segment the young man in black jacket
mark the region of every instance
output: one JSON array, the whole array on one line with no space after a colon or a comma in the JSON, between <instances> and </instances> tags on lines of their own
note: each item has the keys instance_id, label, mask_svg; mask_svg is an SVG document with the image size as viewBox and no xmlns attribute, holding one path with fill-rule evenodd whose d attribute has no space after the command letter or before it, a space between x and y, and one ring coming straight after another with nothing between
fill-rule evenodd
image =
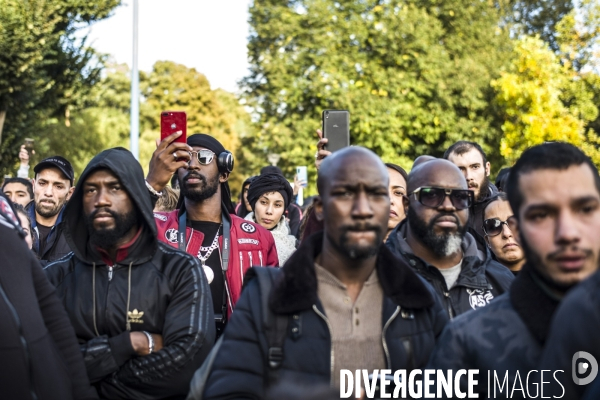
<instances>
[{"instance_id":1,"label":"young man in black jacket","mask_svg":"<svg viewBox=\"0 0 600 400\"><path fill-rule=\"evenodd\" d=\"M448 320L443 309L433 290L411 268L393 255L381 242L386 232L390 206L387 171L380 159L370 151L359 147L349 147L333 154L324 161L319 172L318 187L323 207L324 232L309 237L288 260L278 276L270 293L268 306L274 314L286 317L288 326L283 344L284 353L276 380L269 379L269 351L265 332L261 323L262 311L260 288L256 279L251 280L244 290L224 336L204 393L204 399L265 398L266 390L278 383L292 382L312 386L325 385L340 388L341 370L407 369L420 368L425 365L439 333Z\"/></svg>"},{"instance_id":2,"label":"young man in black jacket","mask_svg":"<svg viewBox=\"0 0 600 400\"><path fill-rule=\"evenodd\" d=\"M486 306L493 298L505 292L514 278L511 272L505 267L493 260L489 252L484 253L479 250L475 238L466 231L470 213L469 208L473 202L473 194L461 172L453 163L442 159L426 161L410 172L408 179L408 195L404 201L408 208L407 217L390 235L386 244L398 256L408 263L432 285L445 305L450 319L467 311Z\"/></svg>"},{"instance_id":3,"label":"young man in black jacket","mask_svg":"<svg viewBox=\"0 0 600 400\"><path fill-rule=\"evenodd\" d=\"M200 365L214 342L215 331L210 290L205 276L195 258L157 241L151 201L147 193L141 166L125 148L115 148L100 153L88 164L65 211L66 238L75 253L47 266L45 270L61 298L81 343L88 374L102 398L131 398L148 399L185 397L193 373Z\"/></svg>"},{"instance_id":4,"label":"young man in black jacket","mask_svg":"<svg viewBox=\"0 0 600 400\"><path fill-rule=\"evenodd\" d=\"M566 291L597 270L600 256L600 178L591 160L571 144L554 142L541 145L526 150L511 170L507 185L508 199L517 219L511 228L519 239L524 250L527 262L507 293L485 308L456 318L440 338L429 367L439 369L478 369L480 379L478 391L480 398L547 398L554 371L548 372L541 376L529 371L539 370L540 355L545 345L555 350L568 345L565 341L553 344L546 343L552 318ZM546 382L543 397L540 393L542 382ZM506 379L508 384L502 389L498 386ZM571 324L573 314L569 314L567 325ZM588 315L582 313L582 321L587 321ZM583 322L582 329L589 330L587 324ZM461 385L466 388L466 380L461 380ZM488 394L488 370L490 378ZM593 340L598 340L596 331ZM497 375L499 384L494 381ZM571 379L570 373L565 379Z\"/></svg>"},{"instance_id":5,"label":"young man in black jacket","mask_svg":"<svg viewBox=\"0 0 600 400\"><path fill-rule=\"evenodd\" d=\"M84 364L73 329L53 287L49 282L34 255L26 246L16 213L12 208L4 195L0 194L0 266L0 341L0 396L4 399L27 399L36 398L41 400L84 399L97 399L95 391L90 385L84 369Z\"/></svg>"}]
</instances>

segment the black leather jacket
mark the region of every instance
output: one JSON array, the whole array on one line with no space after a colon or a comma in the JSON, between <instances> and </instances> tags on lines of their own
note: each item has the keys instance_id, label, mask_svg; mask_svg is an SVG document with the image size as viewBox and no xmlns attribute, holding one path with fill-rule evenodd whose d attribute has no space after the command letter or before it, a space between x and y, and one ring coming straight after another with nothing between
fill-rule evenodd
<instances>
[{"instance_id":1,"label":"black leather jacket","mask_svg":"<svg viewBox=\"0 0 600 400\"><path fill-rule=\"evenodd\" d=\"M48 265L45 270L51 282L55 285L79 340L90 380L97 388L101 398L127 398L146 399L183 397L187 394L191 378L210 350L215 338L214 318L209 286L204 273L194 257L157 241L153 215L141 168L125 149L111 149L100 154L88 166L79 180L83 183L88 175L97 168L108 168L118 177L143 218L142 232L129 249L123 260L113 265L107 265L89 243L87 228L83 222L82 205L82 186L78 186L65 211L66 239L75 251L62 259ZM147 356L137 356L131 345L130 331L145 331L162 335L164 348Z\"/></svg>"}]
</instances>

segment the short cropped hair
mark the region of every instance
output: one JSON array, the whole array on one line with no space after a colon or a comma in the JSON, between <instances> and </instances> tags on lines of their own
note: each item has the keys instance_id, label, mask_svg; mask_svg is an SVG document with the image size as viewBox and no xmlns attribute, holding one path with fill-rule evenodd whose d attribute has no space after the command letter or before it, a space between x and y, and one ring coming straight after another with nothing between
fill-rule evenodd
<instances>
[{"instance_id":1,"label":"short cropped hair","mask_svg":"<svg viewBox=\"0 0 600 400\"><path fill-rule=\"evenodd\" d=\"M481 155L483 160L483 164L487 164L487 157L480 145L475 142L461 140L455 143L448 148L445 152L443 156L444 159L448 159L450 155L454 153L458 155L461 155L466 153L475 148Z\"/></svg>"},{"instance_id":2,"label":"short cropped hair","mask_svg":"<svg viewBox=\"0 0 600 400\"><path fill-rule=\"evenodd\" d=\"M12 183L19 183L25 186L30 197L32 199L34 198L32 182L27 179L18 177L14 177L12 178L6 178L2 186L2 192L4 192L4 189L7 184Z\"/></svg>"},{"instance_id":3,"label":"short cropped hair","mask_svg":"<svg viewBox=\"0 0 600 400\"><path fill-rule=\"evenodd\" d=\"M600 177L597 169L589 157L584 154L580 149L568 143L562 142L549 142L532 147L524 151L510 171L506 185L506 191L510 204L515 216L519 219L519 211L524 199L519 187L520 176L538 170L565 170L572 166L588 165L593 172L596 190L600 193Z\"/></svg>"}]
</instances>

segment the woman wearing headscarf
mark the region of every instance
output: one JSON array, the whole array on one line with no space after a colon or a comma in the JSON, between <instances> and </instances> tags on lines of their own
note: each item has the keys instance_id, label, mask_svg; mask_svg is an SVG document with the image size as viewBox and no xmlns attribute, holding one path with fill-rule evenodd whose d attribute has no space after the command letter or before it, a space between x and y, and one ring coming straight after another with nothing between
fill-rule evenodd
<instances>
[{"instance_id":1,"label":"woman wearing headscarf","mask_svg":"<svg viewBox=\"0 0 600 400\"><path fill-rule=\"evenodd\" d=\"M290 231L284 214L293 196L293 191L288 181L281 174L276 174L268 173L257 177L249 186L247 198L253 212L247 215L246 219L257 223L271 232L274 238L277 251L279 258L279 265L282 266L289 257L296 249L296 238L290 234Z\"/></svg>"}]
</instances>

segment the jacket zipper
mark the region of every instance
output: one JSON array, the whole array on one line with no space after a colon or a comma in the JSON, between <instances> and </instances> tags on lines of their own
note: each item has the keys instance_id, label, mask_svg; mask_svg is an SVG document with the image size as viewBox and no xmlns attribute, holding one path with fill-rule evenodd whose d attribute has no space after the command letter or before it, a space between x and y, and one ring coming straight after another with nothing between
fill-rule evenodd
<instances>
[{"instance_id":1,"label":"jacket zipper","mask_svg":"<svg viewBox=\"0 0 600 400\"><path fill-rule=\"evenodd\" d=\"M395 311L385 324L382 331L382 341L383 347L386 357L387 363L387 367L391 369L391 358L389 352L389 351L385 337L386 331L388 327L401 311L401 307L399 306L398 305Z\"/></svg>"},{"instance_id":2,"label":"jacket zipper","mask_svg":"<svg viewBox=\"0 0 600 400\"><path fill-rule=\"evenodd\" d=\"M451 305L450 295L449 291L443 291L445 299L446 297L446 302L449 315L450 319L452 319L454 318L454 314Z\"/></svg>"},{"instance_id":3,"label":"jacket zipper","mask_svg":"<svg viewBox=\"0 0 600 400\"><path fill-rule=\"evenodd\" d=\"M114 266L109 266L111 265L107 266L108 268L108 280L111 281L113 276L113 270Z\"/></svg>"},{"instance_id":4,"label":"jacket zipper","mask_svg":"<svg viewBox=\"0 0 600 400\"><path fill-rule=\"evenodd\" d=\"M244 272L243 271L243 253L241 252L239 252L240 262L240 274L242 285L243 285Z\"/></svg>"},{"instance_id":5,"label":"jacket zipper","mask_svg":"<svg viewBox=\"0 0 600 400\"><path fill-rule=\"evenodd\" d=\"M334 355L333 344L331 344L330 363L330 386L333 386L334 380ZM333 340L333 334L330 323L329 322L326 316L319 310L315 304L313 304L313 310L326 322L330 335L330 336Z\"/></svg>"}]
</instances>

